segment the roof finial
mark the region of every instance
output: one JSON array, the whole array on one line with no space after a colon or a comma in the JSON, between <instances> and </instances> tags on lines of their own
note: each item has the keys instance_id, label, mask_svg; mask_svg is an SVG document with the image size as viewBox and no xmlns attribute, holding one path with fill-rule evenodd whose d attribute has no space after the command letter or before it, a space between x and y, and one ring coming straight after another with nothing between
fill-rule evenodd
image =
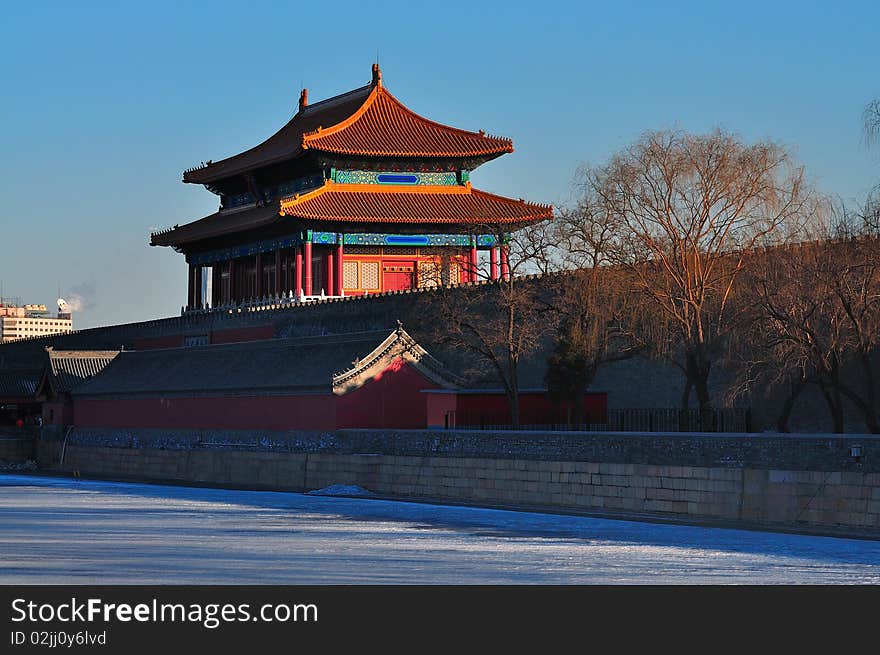
<instances>
[{"instance_id":1,"label":"roof finial","mask_svg":"<svg viewBox=\"0 0 880 655\"><path fill-rule=\"evenodd\" d=\"M381 71L378 62L372 64L372 86L381 86L382 82L381 81Z\"/></svg>"},{"instance_id":2,"label":"roof finial","mask_svg":"<svg viewBox=\"0 0 880 655\"><path fill-rule=\"evenodd\" d=\"M307 88L302 88L299 99L299 111L302 111L308 104L308 92Z\"/></svg>"}]
</instances>

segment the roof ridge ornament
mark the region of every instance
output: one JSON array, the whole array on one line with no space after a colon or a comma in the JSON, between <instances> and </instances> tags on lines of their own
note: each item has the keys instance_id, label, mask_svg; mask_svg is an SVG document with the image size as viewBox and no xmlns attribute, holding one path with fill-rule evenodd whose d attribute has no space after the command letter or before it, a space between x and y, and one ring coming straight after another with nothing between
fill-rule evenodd
<instances>
[{"instance_id":1,"label":"roof ridge ornament","mask_svg":"<svg viewBox=\"0 0 880 655\"><path fill-rule=\"evenodd\" d=\"M382 76L380 68L378 62L372 64L372 77L371 82L372 86L376 87L380 87L383 85L381 80Z\"/></svg>"},{"instance_id":2,"label":"roof ridge ornament","mask_svg":"<svg viewBox=\"0 0 880 655\"><path fill-rule=\"evenodd\" d=\"M307 88L302 88L299 99L299 112L303 111L308 105L308 92Z\"/></svg>"}]
</instances>

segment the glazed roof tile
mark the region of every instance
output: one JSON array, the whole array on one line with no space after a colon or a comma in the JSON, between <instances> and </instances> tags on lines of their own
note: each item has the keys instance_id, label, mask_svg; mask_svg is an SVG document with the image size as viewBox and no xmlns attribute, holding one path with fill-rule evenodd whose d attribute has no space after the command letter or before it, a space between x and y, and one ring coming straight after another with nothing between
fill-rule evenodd
<instances>
[{"instance_id":1,"label":"glazed roof tile","mask_svg":"<svg viewBox=\"0 0 880 655\"><path fill-rule=\"evenodd\" d=\"M427 119L408 109L382 85L380 72L374 66L374 79L368 85L311 105L305 105L277 132L262 143L242 153L184 172L183 182L209 184L265 166L299 157L306 149L348 156L375 157L458 158L468 157L491 158L514 150L511 140L447 126Z\"/></svg>"},{"instance_id":2,"label":"glazed roof tile","mask_svg":"<svg viewBox=\"0 0 880 655\"><path fill-rule=\"evenodd\" d=\"M73 395L81 397L113 395L120 396L151 394L214 395L255 395L291 392L331 392L336 379L345 380L366 369L386 351L398 343L407 348L418 348L403 330L381 330L212 345L124 352L100 375L73 390ZM427 354L421 353L433 371L442 377L445 371L442 365Z\"/></svg>"},{"instance_id":3,"label":"glazed roof tile","mask_svg":"<svg viewBox=\"0 0 880 655\"><path fill-rule=\"evenodd\" d=\"M303 136L302 147L349 156L452 158L497 155L513 151L512 141L506 138L487 136L481 132L472 132L444 125L425 118L408 109L379 83L373 89L361 107L347 119L325 129L319 129Z\"/></svg>"},{"instance_id":4,"label":"glazed roof tile","mask_svg":"<svg viewBox=\"0 0 880 655\"><path fill-rule=\"evenodd\" d=\"M306 220L360 223L414 223L418 224L497 225L525 224L552 217L552 206L528 203L474 189L469 184L462 186L391 186L350 184L336 184L328 181L324 186L311 192L281 199L281 214Z\"/></svg>"},{"instance_id":5,"label":"glazed roof tile","mask_svg":"<svg viewBox=\"0 0 880 655\"><path fill-rule=\"evenodd\" d=\"M29 398L34 397L39 384L42 371L38 369L0 369L0 400L15 398Z\"/></svg>"},{"instance_id":6,"label":"glazed roof tile","mask_svg":"<svg viewBox=\"0 0 880 655\"><path fill-rule=\"evenodd\" d=\"M190 223L151 235L151 245L158 246L167 246L178 245L261 227L270 224L279 218L279 201L273 201L262 207L253 206L219 211Z\"/></svg>"},{"instance_id":7,"label":"glazed roof tile","mask_svg":"<svg viewBox=\"0 0 880 655\"><path fill-rule=\"evenodd\" d=\"M354 90L302 108L283 127L261 144L239 154L184 173L183 181L189 183L208 184L267 165L294 158L302 152L302 134L315 130L320 126L331 126L345 120L361 107L374 88L371 84Z\"/></svg>"}]
</instances>

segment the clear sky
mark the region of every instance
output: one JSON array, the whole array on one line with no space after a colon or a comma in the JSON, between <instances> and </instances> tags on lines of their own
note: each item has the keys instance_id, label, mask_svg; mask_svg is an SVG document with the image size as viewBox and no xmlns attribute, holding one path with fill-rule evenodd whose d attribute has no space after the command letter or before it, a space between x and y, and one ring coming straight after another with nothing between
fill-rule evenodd
<instances>
[{"instance_id":1,"label":"clear sky","mask_svg":"<svg viewBox=\"0 0 880 655\"><path fill-rule=\"evenodd\" d=\"M300 86L308 87L311 102L366 84L377 52L386 86L413 110L449 125L513 137L515 151L474 172L474 185L493 192L559 205L570 201L573 174L580 163L600 163L648 129L672 127L701 132L722 125L749 140L772 139L790 146L820 189L855 201L880 179L880 147L867 148L861 133L861 112L868 101L880 95L880 2L859 2L499 2L178 2L5 2L0 13L0 222L0 275L4 295L54 306L56 294L80 294L85 307L73 316L76 328L176 315L185 301L185 266L182 254L148 245L150 229L192 221L217 210L218 198L201 187L180 183L184 168L232 155L265 139L294 114Z\"/></svg>"}]
</instances>

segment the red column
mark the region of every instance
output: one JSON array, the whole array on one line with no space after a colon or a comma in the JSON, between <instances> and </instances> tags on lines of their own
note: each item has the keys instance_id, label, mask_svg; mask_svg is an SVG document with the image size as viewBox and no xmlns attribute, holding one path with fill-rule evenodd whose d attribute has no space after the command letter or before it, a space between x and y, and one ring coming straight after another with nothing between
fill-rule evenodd
<instances>
[{"instance_id":1,"label":"red column","mask_svg":"<svg viewBox=\"0 0 880 655\"><path fill-rule=\"evenodd\" d=\"M510 275L509 258L508 246L504 245L501 248L501 278L505 280L509 279Z\"/></svg>"},{"instance_id":2,"label":"red column","mask_svg":"<svg viewBox=\"0 0 880 655\"><path fill-rule=\"evenodd\" d=\"M490 272L492 280L497 280L499 275L498 247L492 247L490 250Z\"/></svg>"},{"instance_id":3,"label":"red column","mask_svg":"<svg viewBox=\"0 0 880 655\"><path fill-rule=\"evenodd\" d=\"M476 245L472 245L470 252L469 260L470 274L470 282L478 282L477 263L477 250Z\"/></svg>"},{"instance_id":4,"label":"red column","mask_svg":"<svg viewBox=\"0 0 880 655\"><path fill-rule=\"evenodd\" d=\"M256 276L255 291L255 296L259 299L263 297L264 289L263 279L264 275L262 259L262 254L257 252L255 259L255 272Z\"/></svg>"},{"instance_id":5,"label":"red column","mask_svg":"<svg viewBox=\"0 0 880 655\"><path fill-rule=\"evenodd\" d=\"M308 240L304 245L304 254L303 258L304 260L303 264L304 268L304 294L308 296L312 295L313 290L312 287L312 243Z\"/></svg>"},{"instance_id":6,"label":"red column","mask_svg":"<svg viewBox=\"0 0 880 655\"><path fill-rule=\"evenodd\" d=\"M281 251L280 248L275 250L275 295L279 297L281 296L283 291L282 286L282 262Z\"/></svg>"},{"instance_id":7,"label":"red column","mask_svg":"<svg viewBox=\"0 0 880 655\"><path fill-rule=\"evenodd\" d=\"M325 293L328 295L334 295L334 264L333 249L331 246L327 251L325 263L326 263L326 272Z\"/></svg>"},{"instance_id":8,"label":"red column","mask_svg":"<svg viewBox=\"0 0 880 655\"><path fill-rule=\"evenodd\" d=\"M339 236L339 241L336 247L335 264L336 262L336 289L334 295L340 296L343 295L343 286L344 282L343 267L343 246L342 235Z\"/></svg>"},{"instance_id":9,"label":"red column","mask_svg":"<svg viewBox=\"0 0 880 655\"><path fill-rule=\"evenodd\" d=\"M303 262L302 245L297 245L295 248L295 260L294 283L294 294L298 299L303 293Z\"/></svg>"}]
</instances>

